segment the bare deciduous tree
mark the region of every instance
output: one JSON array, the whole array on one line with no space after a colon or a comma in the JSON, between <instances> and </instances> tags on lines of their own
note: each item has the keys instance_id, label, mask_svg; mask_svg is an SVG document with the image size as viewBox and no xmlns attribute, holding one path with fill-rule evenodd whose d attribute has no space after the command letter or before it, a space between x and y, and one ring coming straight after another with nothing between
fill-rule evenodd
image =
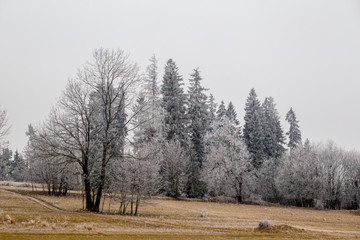
<instances>
[{"instance_id":1,"label":"bare deciduous tree","mask_svg":"<svg viewBox=\"0 0 360 240\"><path fill-rule=\"evenodd\" d=\"M77 162L81 166L86 198L86 209L98 212L107 174L107 166L112 162L122 158L125 135L131 130L130 123L132 119L138 112L127 112L133 102L132 98L135 94L136 86L139 80L137 65L129 61L128 56L119 50L113 51L102 49L98 49L94 51L94 61L87 63L74 80L70 80L57 107L52 110L49 121L45 125L42 131L39 131L36 147L43 157L59 157L63 163Z\"/></svg>"},{"instance_id":2,"label":"bare deciduous tree","mask_svg":"<svg viewBox=\"0 0 360 240\"><path fill-rule=\"evenodd\" d=\"M0 142L7 134L8 136L11 127L12 126L8 124L7 111L0 108ZM0 145L1 147L1 142Z\"/></svg>"},{"instance_id":3,"label":"bare deciduous tree","mask_svg":"<svg viewBox=\"0 0 360 240\"><path fill-rule=\"evenodd\" d=\"M245 143L238 137L234 123L226 117L220 119L213 122L212 127L213 131L208 133L205 137L208 146L205 164L202 172L204 181L207 182L210 195L218 196L219 195L223 195L236 198L239 203L243 201L243 191L247 171L250 165L250 155L246 148Z\"/></svg>"},{"instance_id":4,"label":"bare deciduous tree","mask_svg":"<svg viewBox=\"0 0 360 240\"><path fill-rule=\"evenodd\" d=\"M183 149L179 141L171 141L165 143L163 148L162 157L162 163L161 167L163 172L162 175L162 182L163 188L169 196L177 198L183 194L187 177L186 172L188 171L189 163L189 157Z\"/></svg>"}]
</instances>

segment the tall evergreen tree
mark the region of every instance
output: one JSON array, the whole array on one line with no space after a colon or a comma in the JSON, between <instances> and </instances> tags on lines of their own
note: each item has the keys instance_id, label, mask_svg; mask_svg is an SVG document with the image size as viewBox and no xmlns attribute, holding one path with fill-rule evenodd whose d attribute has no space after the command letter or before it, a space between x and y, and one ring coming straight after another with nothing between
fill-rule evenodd
<instances>
[{"instance_id":1,"label":"tall evergreen tree","mask_svg":"<svg viewBox=\"0 0 360 240\"><path fill-rule=\"evenodd\" d=\"M233 103L230 101L226 110L226 111L225 115L227 116L229 120L234 122L236 124L234 125L239 125L239 122L237 118L237 114L235 109Z\"/></svg>"},{"instance_id":2,"label":"tall evergreen tree","mask_svg":"<svg viewBox=\"0 0 360 240\"><path fill-rule=\"evenodd\" d=\"M10 169L11 159L13 154L11 150L8 148L4 148L0 149L0 181L9 180L10 174Z\"/></svg>"},{"instance_id":3,"label":"tall evergreen tree","mask_svg":"<svg viewBox=\"0 0 360 240\"><path fill-rule=\"evenodd\" d=\"M222 117L226 115L226 109L224 101L222 100L216 113L217 113L217 118L221 119Z\"/></svg>"},{"instance_id":4,"label":"tall evergreen tree","mask_svg":"<svg viewBox=\"0 0 360 240\"><path fill-rule=\"evenodd\" d=\"M19 153L17 150L16 150L13 157L13 161L11 161L10 168L10 176L13 181L21 182L25 180L25 177L27 173L27 167L23 158Z\"/></svg>"},{"instance_id":5,"label":"tall evergreen tree","mask_svg":"<svg viewBox=\"0 0 360 240\"><path fill-rule=\"evenodd\" d=\"M200 171L204 158L204 136L208 128L209 117L208 116L207 96L204 94L205 88L201 86L201 77L198 69L195 69L189 80L190 84L188 93L189 99L188 101L189 105L188 109L189 129L191 143L190 166L189 178L187 184L187 195L190 197L201 197L205 192L204 184L200 180Z\"/></svg>"},{"instance_id":6,"label":"tall evergreen tree","mask_svg":"<svg viewBox=\"0 0 360 240\"><path fill-rule=\"evenodd\" d=\"M264 135L263 128L263 114L261 106L256 94L255 89L251 89L249 96L248 96L245 108L244 127L243 134L245 142L249 151L251 155L253 167L258 168L262 165L263 160L265 157Z\"/></svg>"},{"instance_id":7,"label":"tall evergreen tree","mask_svg":"<svg viewBox=\"0 0 360 240\"><path fill-rule=\"evenodd\" d=\"M159 97L160 91L157 80L158 78L158 68L157 63L158 61L155 55L154 55L149 59L150 63L147 67L146 69L145 86L145 92L146 90L148 97L152 96L153 98L152 100L156 101Z\"/></svg>"},{"instance_id":8,"label":"tall evergreen tree","mask_svg":"<svg viewBox=\"0 0 360 240\"><path fill-rule=\"evenodd\" d=\"M276 105L272 97L266 97L262 105L264 116L264 124L263 122L264 130L264 142L266 158L278 158L282 155L285 150L284 146L285 142L284 134L281 126L280 119L279 115L276 109Z\"/></svg>"},{"instance_id":9,"label":"tall evergreen tree","mask_svg":"<svg viewBox=\"0 0 360 240\"><path fill-rule=\"evenodd\" d=\"M157 78L158 74L157 69L157 60L154 55L150 60L150 64L147 66L142 93L139 97L137 101L137 108L140 110L136 117L137 124L137 130L135 130L135 138L141 139L144 141L151 141L155 138L160 137L162 131L163 117L161 105L160 93L160 89L158 85ZM136 109L133 110L137 111Z\"/></svg>"},{"instance_id":10,"label":"tall evergreen tree","mask_svg":"<svg viewBox=\"0 0 360 240\"><path fill-rule=\"evenodd\" d=\"M141 93L133 110L136 113L133 119L133 124L136 128L134 132L132 145L135 158L131 158L127 160L127 167L125 175L131 174L129 177L133 183L129 184L131 187L130 192L137 192L137 196L140 197L142 193L149 195L164 187L165 173L160 167L165 167L165 164L159 160L162 159L161 150L163 148L162 135L163 122L164 122L161 105L160 90L157 80L158 76L157 67L157 60L154 55L150 60L150 64L147 66L145 75L143 88ZM160 179L159 177L160 171L162 174Z\"/></svg>"},{"instance_id":11,"label":"tall evergreen tree","mask_svg":"<svg viewBox=\"0 0 360 240\"><path fill-rule=\"evenodd\" d=\"M288 146L291 150L302 144L301 134L298 123L300 122L296 119L296 116L294 110L291 108L288 112L286 116L286 120L290 125L289 131L285 134L289 136L289 141Z\"/></svg>"},{"instance_id":12,"label":"tall evergreen tree","mask_svg":"<svg viewBox=\"0 0 360 240\"><path fill-rule=\"evenodd\" d=\"M215 100L213 94L210 94L209 97L208 101L209 115L209 119L210 123L208 124L211 124L216 118L216 113L217 103L216 105Z\"/></svg>"},{"instance_id":13,"label":"tall evergreen tree","mask_svg":"<svg viewBox=\"0 0 360 240\"><path fill-rule=\"evenodd\" d=\"M226 110L225 115L228 120L233 123L233 130L235 134L238 138L241 138L241 127L239 125L239 120L237 118L237 114L234 106L232 102L229 102L228 106Z\"/></svg>"},{"instance_id":14,"label":"tall evergreen tree","mask_svg":"<svg viewBox=\"0 0 360 240\"><path fill-rule=\"evenodd\" d=\"M165 69L165 73L163 77L163 82L161 88L161 92L163 96L162 102L162 106L164 110L165 137L167 141L173 140L179 140L182 146L185 146L187 137L186 128L187 119L185 114L186 110L186 94L184 94L182 86L184 81L178 72L178 68L173 60L169 59L166 64Z\"/></svg>"}]
</instances>

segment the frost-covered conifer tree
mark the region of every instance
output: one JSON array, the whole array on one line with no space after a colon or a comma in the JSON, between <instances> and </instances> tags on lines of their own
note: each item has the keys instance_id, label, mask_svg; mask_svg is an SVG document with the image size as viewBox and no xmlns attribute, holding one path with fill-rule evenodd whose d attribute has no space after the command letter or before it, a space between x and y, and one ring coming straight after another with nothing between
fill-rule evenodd
<instances>
[{"instance_id":1,"label":"frost-covered conifer tree","mask_svg":"<svg viewBox=\"0 0 360 240\"><path fill-rule=\"evenodd\" d=\"M190 145L191 150L190 155L190 166L187 185L187 195L190 197L201 197L205 192L205 188L204 183L200 181L200 172L204 158L204 136L208 128L209 118L207 101L207 97L204 92L206 89L201 86L201 78L199 70L195 69L191 76L189 80L190 84L188 94L189 98L188 103L188 117L189 121Z\"/></svg>"},{"instance_id":2,"label":"frost-covered conifer tree","mask_svg":"<svg viewBox=\"0 0 360 240\"><path fill-rule=\"evenodd\" d=\"M125 161L127 162L125 175L127 175L130 180L127 191L131 193L131 201L135 203L135 210L130 212L136 215L142 195L153 195L159 188L160 183L159 173L161 157L162 139L161 132L162 134L163 120L162 109L160 105L160 90L158 86L157 79L158 74L157 69L157 60L154 55L150 60L150 64L147 68L144 80L144 84L133 111L138 112L133 119L132 124L135 129L132 143L134 158L129 158Z\"/></svg>"},{"instance_id":3,"label":"frost-covered conifer tree","mask_svg":"<svg viewBox=\"0 0 360 240\"><path fill-rule=\"evenodd\" d=\"M162 106L164 110L165 138L167 141L174 140L179 140L184 147L187 143L187 137L186 126L187 122L186 113L186 96L183 91L182 84L183 86L183 80L181 76L178 72L178 68L173 60L169 59L166 64L165 68L165 72L163 78L163 82L161 87L162 101Z\"/></svg>"},{"instance_id":4,"label":"frost-covered conifer tree","mask_svg":"<svg viewBox=\"0 0 360 240\"><path fill-rule=\"evenodd\" d=\"M0 180L5 181L5 180L9 180L11 167L10 163L12 156L13 155L11 150L8 148L1 148L0 151Z\"/></svg>"},{"instance_id":5,"label":"frost-covered conifer tree","mask_svg":"<svg viewBox=\"0 0 360 240\"><path fill-rule=\"evenodd\" d=\"M138 107L142 108L140 112L137 114L136 118L134 138L137 143L144 142L151 142L158 141L161 137L164 119L163 112L161 105L160 90L157 77L158 76L157 67L157 60L154 55L150 60L150 64L147 66L146 73L144 79L144 83L139 96L138 100Z\"/></svg>"},{"instance_id":6,"label":"frost-covered conifer tree","mask_svg":"<svg viewBox=\"0 0 360 240\"><path fill-rule=\"evenodd\" d=\"M23 157L19 154L20 153L16 150L13 157L13 160L10 165L10 176L13 181L21 182L25 180L25 178L27 175L27 171L28 169L25 162Z\"/></svg>"},{"instance_id":7,"label":"frost-covered conifer tree","mask_svg":"<svg viewBox=\"0 0 360 240\"><path fill-rule=\"evenodd\" d=\"M229 120L234 122L236 124L234 125L239 125L239 122L237 118L237 114L233 104L232 102L229 102L228 107L227 107L225 115L227 116Z\"/></svg>"},{"instance_id":8,"label":"frost-covered conifer tree","mask_svg":"<svg viewBox=\"0 0 360 240\"><path fill-rule=\"evenodd\" d=\"M219 119L226 115L226 109L224 101L221 101L221 102L216 113L217 114L217 118Z\"/></svg>"},{"instance_id":9,"label":"frost-covered conifer tree","mask_svg":"<svg viewBox=\"0 0 360 240\"><path fill-rule=\"evenodd\" d=\"M264 129L264 140L265 152L266 158L277 158L281 157L285 150L283 146L285 144L285 140L283 132L280 121L279 115L276 109L276 106L272 97L266 97L262 105L263 110L264 114L264 121L263 125Z\"/></svg>"},{"instance_id":10,"label":"frost-covered conifer tree","mask_svg":"<svg viewBox=\"0 0 360 240\"><path fill-rule=\"evenodd\" d=\"M208 100L209 116L209 126L216 118L216 113L217 103L216 105L215 100L213 94L210 94Z\"/></svg>"},{"instance_id":11,"label":"frost-covered conifer tree","mask_svg":"<svg viewBox=\"0 0 360 240\"><path fill-rule=\"evenodd\" d=\"M226 110L225 117L230 120L233 124L234 126L234 130L233 130L240 139L241 137L241 127L238 125L240 124L238 119L237 118L237 114L234 105L233 106L232 102L229 102L228 106Z\"/></svg>"},{"instance_id":12,"label":"frost-covered conifer tree","mask_svg":"<svg viewBox=\"0 0 360 240\"><path fill-rule=\"evenodd\" d=\"M160 88L158 84L158 71L157 60L154 55L150 60L150 64L147 66L145 80L143 95L146 105L142 115L147 115L147 119L144 125L149 139L159 138L162 133L163 124L164 120L163 111L161 105Z\"/></svg>"},{"instance_id":13,"label":"frost-covered conifer tree","mask_svg":"<svg viewBox=\"0 0 360 240\"><path fill-rule=\"evenodd\" d=\"M264 139L263 114L261 106L256 94L255 89L251 89L251 90L246 102L245 109L243 136L248 149L251 155L253 167L258 168L260 167L264 158L266 157L265 152Z\"/></svg>"},{"instance_id":14,"label":"frost-covered conifer tree","mask_svg":"<svg viewBox=\"0 0 360 240\"><path fill-rule=\"evenodd\" d=\"M300 129L298 124L299 122L296 117L294 110L291 108L288 112L286 116L286 121L288 121L289 125L290 125L289 130L286 134L289 138L288 147L291 149L293 149L302 144L301 133Z\"/></svg>"}]
</instances>

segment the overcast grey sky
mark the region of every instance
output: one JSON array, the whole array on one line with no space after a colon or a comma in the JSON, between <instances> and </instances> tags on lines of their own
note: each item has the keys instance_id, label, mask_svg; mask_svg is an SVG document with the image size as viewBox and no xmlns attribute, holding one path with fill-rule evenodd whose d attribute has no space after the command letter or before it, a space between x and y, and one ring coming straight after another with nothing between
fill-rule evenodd
<instances>
[{"instance_id":1,"label":"overcast grey sky","mask_svg":"<svg viewBox=\"0 0 360 240\"><path fill-rule=\"evenodd\" d=\"M289 127L284 121L287 110L293 107L300 122L303 139L308 138L312 141L324 141L331 139L345 148L360 150L360 82L360 1L330 0L228 1L145 0L141 1L32 1L0 0L0 106L8 111L9 119L13 126L9 138L12 148L22 150L27 141L25 132L29 123L36 124L46 119L50 109L65 87L66 83L87 60L91 60L93 50L99 47L124 49L144 70L151 55L155 53L159 60L160 77L163 73L163 66L168 58L174 58L185 81L194 68L199 67L203 78L203 86L208 87L218 101L232 101L236 107L242 125L245 102L251 87L255 88L261 101L268 95L274 98L283 121L284 131Z\"/></svg>"}]
</instances>

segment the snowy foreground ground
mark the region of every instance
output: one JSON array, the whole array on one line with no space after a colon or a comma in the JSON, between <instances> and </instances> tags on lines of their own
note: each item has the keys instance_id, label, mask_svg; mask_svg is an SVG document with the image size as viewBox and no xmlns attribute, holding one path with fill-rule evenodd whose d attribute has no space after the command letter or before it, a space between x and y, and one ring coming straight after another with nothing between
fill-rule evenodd
<instances>
[{"instance_id":1,"label":"snowy foreground ground","mask_svg":"<svg viewBox=\"0 0 360 240\"><path fill-rule=\"evenodd\" d=\"M159 198L144 201L140 209L140 216L123 216L112 214L98 214L81 211L82 205L82 197L72 192L66 197L51 197L37 193L32 193L30 188L11 186L0 186L0 239L240 239L360 239L360 211L317 210L304 208L291 208L275 206L260 206L224 203L214 203L190 200L175 200ZM257 229L259 222L265 219L270 220L273 225L272 229L264 230ZM115 212L119 206L117 202L112 200L110 212ZM108 212L109 208L109 200L104 203L104 211ZM202 212L206 217L200 216Z\"/></svg>"}]
</instances>

